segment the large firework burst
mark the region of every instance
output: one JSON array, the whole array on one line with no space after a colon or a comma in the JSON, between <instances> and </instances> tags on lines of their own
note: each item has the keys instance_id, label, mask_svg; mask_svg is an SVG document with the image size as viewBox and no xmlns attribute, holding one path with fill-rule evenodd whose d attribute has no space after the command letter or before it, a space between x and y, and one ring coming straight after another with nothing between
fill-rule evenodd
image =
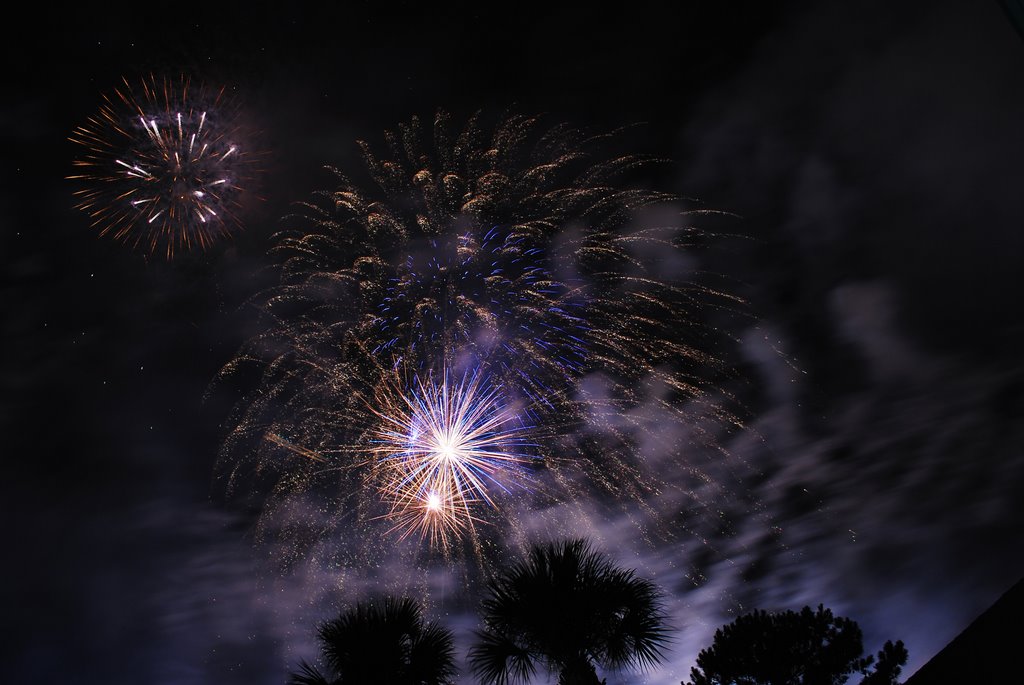
<instances>
[{"instance_id":1,"label":"large firework burst","mask_svg":"<svg viewBox=\"0 0 1024 685\"><path fill-rule=\"evenodd\" d=\"M708 479L691 456L695 447L715 449L720 432L735 423L713 384L726 369L713 352L720 338L704 319L712 307L731 308L736 301L687 273L665 274L666 263L692 264L687 255L706 238L688 225L674 195L629 186L624 178L647 160L631 155L605 158L595 154L607 137L584 137L565 125L543 130L535 118L512 116L487 133L474 119L455 137L441 114L429 132L416 120L387 137L387 155L363 148L373 186L365 189L338 172L339 189L307 204L300 228L281 233L273 252L281 258L282 283L260 298L269 321L268 331L251 342L226 370L232 372L255 360L263 368L259 387L242 406L224 451L229 488L271 480L276 502L296 493L328 498L318 511L357 527L390 517L399 531L420 530L446 550L458 539L479 550L482 521L518 521L530 511L579 502L624 512L667 506L648 502L651 496L666 498L666 483L686 480L662 473L666 466L690 473L694 484ZM438 449L402 444L431 420L456 414L446 374L483 376L502 391L502 414L515 411L535 447L528 459L489 460L485 469L456 472L437 465ZM506 468L526 473L535 486L508 497L498 486ZM636 444L657 429L664 433L659 464L643 460ZM380 494L381 465L401 455L402 470ZM686 421L685 431L654 423ZM393 399L381 400L380 389L391 387Z\"/></svg>"},{"instance_id":2,"label":"large firework burst","mask_svg":"<svg viewBox=\"0 0 1024 685\"><path fill-rule=\"evenodd\" d=\"M78 199L77 207L88 213L102 233L152 253L162 252L170 259L177 250L204 249L236 228L246 183L252 178L256 156L245 145L236 120L236 110L226 100L223 89L214 91L192 86L185 76L176 81L149 76L134 87L126 78L122 87L105 96L98 114L74 131L69 140L84 148L74 163L78 173L68 177L82 185L75 193Z\"/></svg>"}]
</instances>

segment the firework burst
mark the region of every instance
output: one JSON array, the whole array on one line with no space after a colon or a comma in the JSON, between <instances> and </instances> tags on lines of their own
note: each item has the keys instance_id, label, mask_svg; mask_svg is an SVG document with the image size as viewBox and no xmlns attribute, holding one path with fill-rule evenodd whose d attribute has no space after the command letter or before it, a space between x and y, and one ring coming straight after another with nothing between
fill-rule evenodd
<instances>
[{"instance_id":1,"label":"firework burst","mask_svg":"<svg viewBox=\"0 0 1024 685\"><path fill-rule=\"evenodd\" d=\"M102 235L107 235L153 254L163 252L169 260L176 252L196 248L205 249L237 228L239 211L246 184L254 174L255 155L241 144L244 137L235 123L235 109L226 102L223 89L214 93L203 87L192 87L185 76L176 82L151 76L135 88L127 81L111 95L105 95L99 113L73 132L69 139L84 149L74 163L77 173L68 177L82 185L76 192L77 208L87 212Z\"/></svg>"},{"instance_id":2,"label":"firework burst","mask_svg":"<svg viewBox=\"0 0 1024 685\"><path fill-rule=\"evenodd\" d=\"M544 130L535 118L511 117L488 133L474 119L456 136L442 114L429 132L416 120L387 137L387 155L363 147L372 184L364 188L338 172L339 188L306 205L299 229L282 232L273 251L281 262L282 284L258 298L269 324L224 371L228 375L256 363L261 374L257 389L240 406L221 458L230 492L272 481L266 512L293 495L344 498L325 510L344 512L320 529L363 525L367 541L384 534L371 523L384 517L397 537L415 532L448 551L456 539L479 551L481 536L510 537L533 512L601 508L654 522L642 535L672 534L664 510L712 506L698 494L712 477L702 470L699 452L720 454L720 435L738 425L719 381L731 372L714 352L727 337L706 322L713 311L733 310L738 300L704 283L692 257L708 236L688 225L675 196L628 185L624 178L650 160L630 155L608 158L597 153L608 136L586 137L565 126ZM443 457L452 435L450 422L461 416L460 425L485 426L478 439L502 442L481 462ZM506 473L532 486L493 502ZM512 426L529 425L530 457L522 456L517 432ZM658 460L645 459L640 444L658 437ZM500 389L500 400L479 387L477 377ZM690 268L667 275L665 264L674 262ZM382 399L384 387L403 388ZM500 418L501 431L486 427ZM503 409L485 409L492 399Z\"/></svg>"},{"instance_id":3,"label":"firework burst","mask_svg":"<svg viewBox=\"0 0 1024 685\"><path fill-rule=\"evenodd\" d=\"M488 386L478 373L453 381L445 370L439 379L415 380L414 387L399 396L394 393L379 393L374 410L381 422L372 439L372 449L383 498L392 505L388 517L395 521L394 527L403 537L416 532L436 546L448 547L453 539L479 520L473 511L481 505L496 507L494 492L508 492L526 485L530 458L526 452L533 447L527 440L528 429L517 414L504 403L500 388Z\"/></svg>"}]
</instances>

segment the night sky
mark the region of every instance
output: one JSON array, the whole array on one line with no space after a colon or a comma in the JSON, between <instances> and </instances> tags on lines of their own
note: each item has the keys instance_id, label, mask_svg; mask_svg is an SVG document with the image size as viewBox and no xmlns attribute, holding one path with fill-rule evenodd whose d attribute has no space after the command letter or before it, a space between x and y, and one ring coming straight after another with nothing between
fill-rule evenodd
<instances>
[{"instance_id":1,"label":"night sky","mask_svg":"<svg viewBox=\"0 0 1024 685\"><path fill-rule=\"evenodd\" d=\"M691 198L689 207L722 211L693 221L721 236L699 264L747 300L747 315L731 320L729 361L744 379L745 429L726 436L720 495L736 524L713 540L693 539L655 549L634 545L636 534L623 521L607 520L579 533L665 590L677 637L667 664L643 677L611 674L607 682L679 683L714 630L737 612L823 604L861 623L867 652L889 639L905 640L913 673L1024 573L1024 285L1024 42L996 2L878 3L684 3L670 15L625 3L616 13L545 5L473 11L411 3L326 9L166 5L65 13L37 10L7 25L0 113L0 302L0 401L4 638L0 681L12 683L284 683L288 669L314 654L313 625L356 597L334 589L327 570L301 564L281 572L253 537L254 503L228 498L213 473L232 410L244 389L212 382L260 323L248 300L276 279L266 250L295 203L334 185L325 165L360 171L359 139L381 144L384 129L444 107L457 123L475 112L536 114L598 132L632 124L619 143L665 161L642 171L643 183ZM78 151L67 139L122 79L183 74L228 88L265 153L258 195L236 238L168 263L98 236L72 199L71 163ZM429 613L454 629L462 651L477 620L441 594L432 597Z\"/></svg>"}]
</instances>

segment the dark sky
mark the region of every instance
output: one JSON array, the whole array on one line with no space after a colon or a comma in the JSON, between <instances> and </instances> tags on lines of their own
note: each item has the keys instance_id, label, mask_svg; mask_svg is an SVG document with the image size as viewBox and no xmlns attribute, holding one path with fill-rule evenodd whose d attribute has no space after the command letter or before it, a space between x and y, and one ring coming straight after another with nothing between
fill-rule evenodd
<instances>
[{"instance_id":1,"label":"dark sky","mask_svg":"<svg viewBox=\"0 0 1024 685\"><path fill-rule=\"evenodd\" d=\"M0 423L5 476L0 481L3 535L4 683L284 683L286 669L310 653L312 625L344 601L314 567L276 575L251 536L251 518L221 497L212 472L236 394L209 385L256 325L246 300L273 278L265 251L291 204L333 183L323 165L358 166L356 138L379 142L384 129L443 106L458 120L475 111L537 113L599 130L642 122L624 135L634 149L670 161L650 169L648 182L731 215L706 218L707 228L727 234L702 265L729 280L758 319L739 328L735 362L751 380L748 427L725 445L735 461L721 468L760 474L742 485L761 513L715 544L713 559L697 543L637 552L618 521L600 522L592 532L607 550L668 590L678 639L669 664L647 682L678 683L729 612L824 604L862 623L869 651L889 637L907 642L914 671L1024 573L1024 310L1020 303L1024 240L1024 44L996 2L691 3L666 14L626 3L616 11L507 4L505 11L439 10L424 2L334 9L205 6L33 12L8 25L0 109L0 303ZM97 236L71 199L72 132L123 77L182 74L229 87L267 152L259 205L245 215L245 231L228 244L167 264ZM474 621L441 602L433 609L463 634ZM701 566L708 580L695 586L683 571Z\"/></svg>"}]
</instances>

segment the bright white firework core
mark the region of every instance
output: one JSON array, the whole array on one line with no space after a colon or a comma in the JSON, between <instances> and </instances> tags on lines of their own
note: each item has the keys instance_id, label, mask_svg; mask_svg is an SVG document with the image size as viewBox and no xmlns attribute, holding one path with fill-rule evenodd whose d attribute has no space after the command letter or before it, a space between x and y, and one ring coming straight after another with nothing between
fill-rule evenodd
<instances>
[{"instance_id":1,"label":"bright white firework core","mask_svg":"<svg viewBox=\"0 0 1024 685\"><path fill-rule=\"evenodd\" d=\"M524 439L526 427L519 416L506 405L499 387L491 387L477 374L469 374L454 382L445 371L439 382L433 376L423 380L417 377L408 391L381 394L377 399L375 412L382 423L374 438L375 463L383 496L392 505L388 517L396 521L394 528L404 537L415 531L444 547L460 532L472 529L474 522L481 520L473 513L482 503L496 508L495 491L507 491L511 485L522 485L523 467L532 460L524 451L530 446Z\"/></svg>"}]
</instances>

